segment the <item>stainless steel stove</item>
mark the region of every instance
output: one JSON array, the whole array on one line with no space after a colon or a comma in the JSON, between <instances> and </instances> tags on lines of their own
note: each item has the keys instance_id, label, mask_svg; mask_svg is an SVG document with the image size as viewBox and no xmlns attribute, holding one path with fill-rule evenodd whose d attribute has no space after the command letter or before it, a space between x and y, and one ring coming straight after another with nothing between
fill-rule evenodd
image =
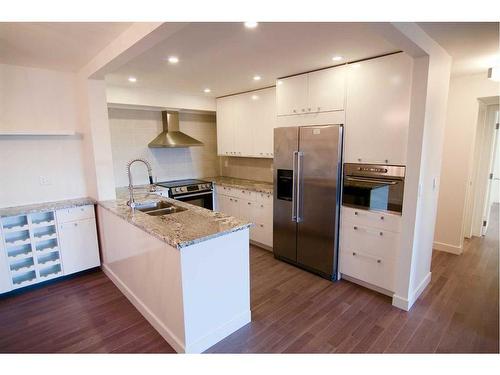
<instances>
[{"instance_id":1,"label":"stainless steel stove","mask_svg":"<svg viewBox=\"0 0 500 375\"><path fill-rule=\"evenodd\" d=\"M194 179L181 180L158 182L156 184L159 188L156 194L202 207L212 210L213 208L213 187L212 182Z\"/></svg>"}]
</instances>

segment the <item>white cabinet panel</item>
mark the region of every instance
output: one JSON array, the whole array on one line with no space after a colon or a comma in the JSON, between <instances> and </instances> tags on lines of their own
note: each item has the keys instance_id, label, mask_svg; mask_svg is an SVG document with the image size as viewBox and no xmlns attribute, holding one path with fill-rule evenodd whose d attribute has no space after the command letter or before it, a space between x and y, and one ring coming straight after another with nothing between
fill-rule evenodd
<instances>
[{"instance_id":1,"label":"white cabinet panel","mask_svg":"<svg viewBox=\"0 0 500 375\"><path fill-rule=\"evenodd\" d=\"M64 273L67 275L87 269L99 266L100 262L97 239L96 226L95 219L90 219L60 223L58 228L60 244Z\"/></svg>"},{"instance_id":2,"label":"white cabinet panel","mask_svg":"<svg viewBox=\"0 0 500 375\"><path fill-rule=\"evenodd\" d=\"M406 160L412 71L412 59L403 53L392 55L348 65L345 138L345 156L344 161L350 163L384 163L396 165L406 165Z\"/></svg>"},{"instance_id":3,"label":"white cabinet panel","mask_svg":"<svg viewBox=\"0 0 500 375\"><path fill-rule=\"evenodd\" d=\"M342 214L342 217L346 220L359 225L372 227L395 232L400 232L401 224L401 215L390 214L379 212L357 209L349 207L342 206L341 210Z\"/></svg>"},{"instance_id":4,"label":"white cabinet panel","mask_svg":"<svg viewBox=\"0 0 500 375\"><path fill-rule=\"evenodd\" d=\"M7 255L4 248L4 240L2 234L1 225L0 228L0 294L11 290L10 272L9 265L7 259Z\"/></svg>"},{"instance_id":5,"label":"white cabinet panel","mask_svg":"<svg viewBox=\"0 0 500 375\"><path fill-rule=\"evenodd\" d=\"M308 91L309 95L307 112L319 112L343 110L344 108L345 86L345 74L346 68L343 66L313 72L308 74Z\"/></svg>"},{"instance_id":6,"label":"white cabinet panel","mask_svg":"<svg viewBox=\"0 0 500 375\"><path fill-rule=\"evenodd\" d=\"M63 223L71 221L83 220L93 218L95 217L94 205L87 205L85 206L76 207L70 208L57 210L56 215L58 223Z\"/></svg>"},{"instance_id":7,"label":"white cabinet panel","mask_svg":"<svg viewBox=\"0 0 500 375\"><path fill-rule=\"evenodd\" d=\"M232 155L233 149L235 114L235 108L230 97L217 99L216 103L217 107L216 110L217 132L217 145L218 155L224 155L228 156Z\"/></svg>"},{"instance_id":8,"label":"white cabinet panel","mask_svg":"<svg viewBox=\"0 0 500 375\"><path fill-rule=\"evenodd\" d=\"M273 148L273 130L276 124L275 107L275 88L259 90L251 92L217 99L217 143L218 155L226 156L249 157L259 157L272 158Z\"/></svg>"},{"instance_id":9,"label":"white cabinet panel","mask_svg":"<svg viewBox=\"0 0 500 375\"><path fill-rule=\"evenodd\" d=\"M278 80L276 87L276 100L277 114L278 116L287 115L293 115L305 113L308 103L308 79L307 74L304 74Z\"/></svg>"}]
</instances>

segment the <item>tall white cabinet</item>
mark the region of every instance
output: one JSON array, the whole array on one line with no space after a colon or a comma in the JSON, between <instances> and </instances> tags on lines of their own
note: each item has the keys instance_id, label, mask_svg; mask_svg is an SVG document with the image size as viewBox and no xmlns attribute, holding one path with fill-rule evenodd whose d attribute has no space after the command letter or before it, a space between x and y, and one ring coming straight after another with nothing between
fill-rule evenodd
<instances>
[{"instance_id":1,"label":"tall white cabinet","mask_svg":"<svg viewBox=\"0 0 500 375\"><path fill-rule=\"evenodd\" d=\"M404 53L400 53L348 65L347 76L346 121L344 133L344 163L363 163L405 165L407 150L410 101L412 79L412 59Z\"/></svg>"},{"instance_id":2,"label":"tall white cabinet","mask_svg":"<svg viewBox=\"0 0 500 375\"><path fill-rule=\"evenodd\" d=\"M95 215L93 204L79 207L30 213L0 218L0 294L16 289L87 269L99 266L100 262L96 229Z\"/></svg>"},{"instance_id":3,"label":"tall white cabinet","mask_svg":"<svg viewBox=\"0 0 500 375\"><path fill-rule=\"evenodd\" d=\"M217 99L217 151L219 156L248 157L273 158L273 130L275 126L276 119L275 100L275 88L269 88L241 94L229 96Z\"/></svg>"}]
</instances>

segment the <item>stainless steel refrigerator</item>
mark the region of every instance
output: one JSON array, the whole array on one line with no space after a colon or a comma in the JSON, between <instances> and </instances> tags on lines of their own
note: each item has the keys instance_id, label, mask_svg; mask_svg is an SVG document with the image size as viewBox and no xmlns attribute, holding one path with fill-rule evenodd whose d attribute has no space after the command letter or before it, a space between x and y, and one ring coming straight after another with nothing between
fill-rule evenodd
<instances>
[{"instance_id":1,"label":"stainless steel refrigerator","mask_svg":"<svg viewBox=\"0 0 500 375\"><path fill-rule=\"evenodd\" d=\"M284 127L274 129L274 192L273 251L276 258L290 263L332 280L337 280L337 261L340 206L343 125L323 125L321 126Z\"/></svg>"}]
</instances>

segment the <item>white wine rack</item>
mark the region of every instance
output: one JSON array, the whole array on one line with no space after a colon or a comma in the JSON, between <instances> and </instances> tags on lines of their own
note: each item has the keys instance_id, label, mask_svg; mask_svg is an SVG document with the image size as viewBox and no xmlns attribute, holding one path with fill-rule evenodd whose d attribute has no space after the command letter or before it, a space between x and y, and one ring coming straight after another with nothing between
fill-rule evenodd
<instances>
[{"instance_id":1,"label":"white wine rack","mask_svg":"<svg viewBox=\"0 0 500 375\"><path fill-rule=\"evenodd\" d=\"M48 211L0 218L0 223L3 233L3 237L5 252L9 267L12 290L51 279L63 275L63 270L59 245L59 240L57 232L57 225L54 211Z\"/></svg>"}]
</instances>

